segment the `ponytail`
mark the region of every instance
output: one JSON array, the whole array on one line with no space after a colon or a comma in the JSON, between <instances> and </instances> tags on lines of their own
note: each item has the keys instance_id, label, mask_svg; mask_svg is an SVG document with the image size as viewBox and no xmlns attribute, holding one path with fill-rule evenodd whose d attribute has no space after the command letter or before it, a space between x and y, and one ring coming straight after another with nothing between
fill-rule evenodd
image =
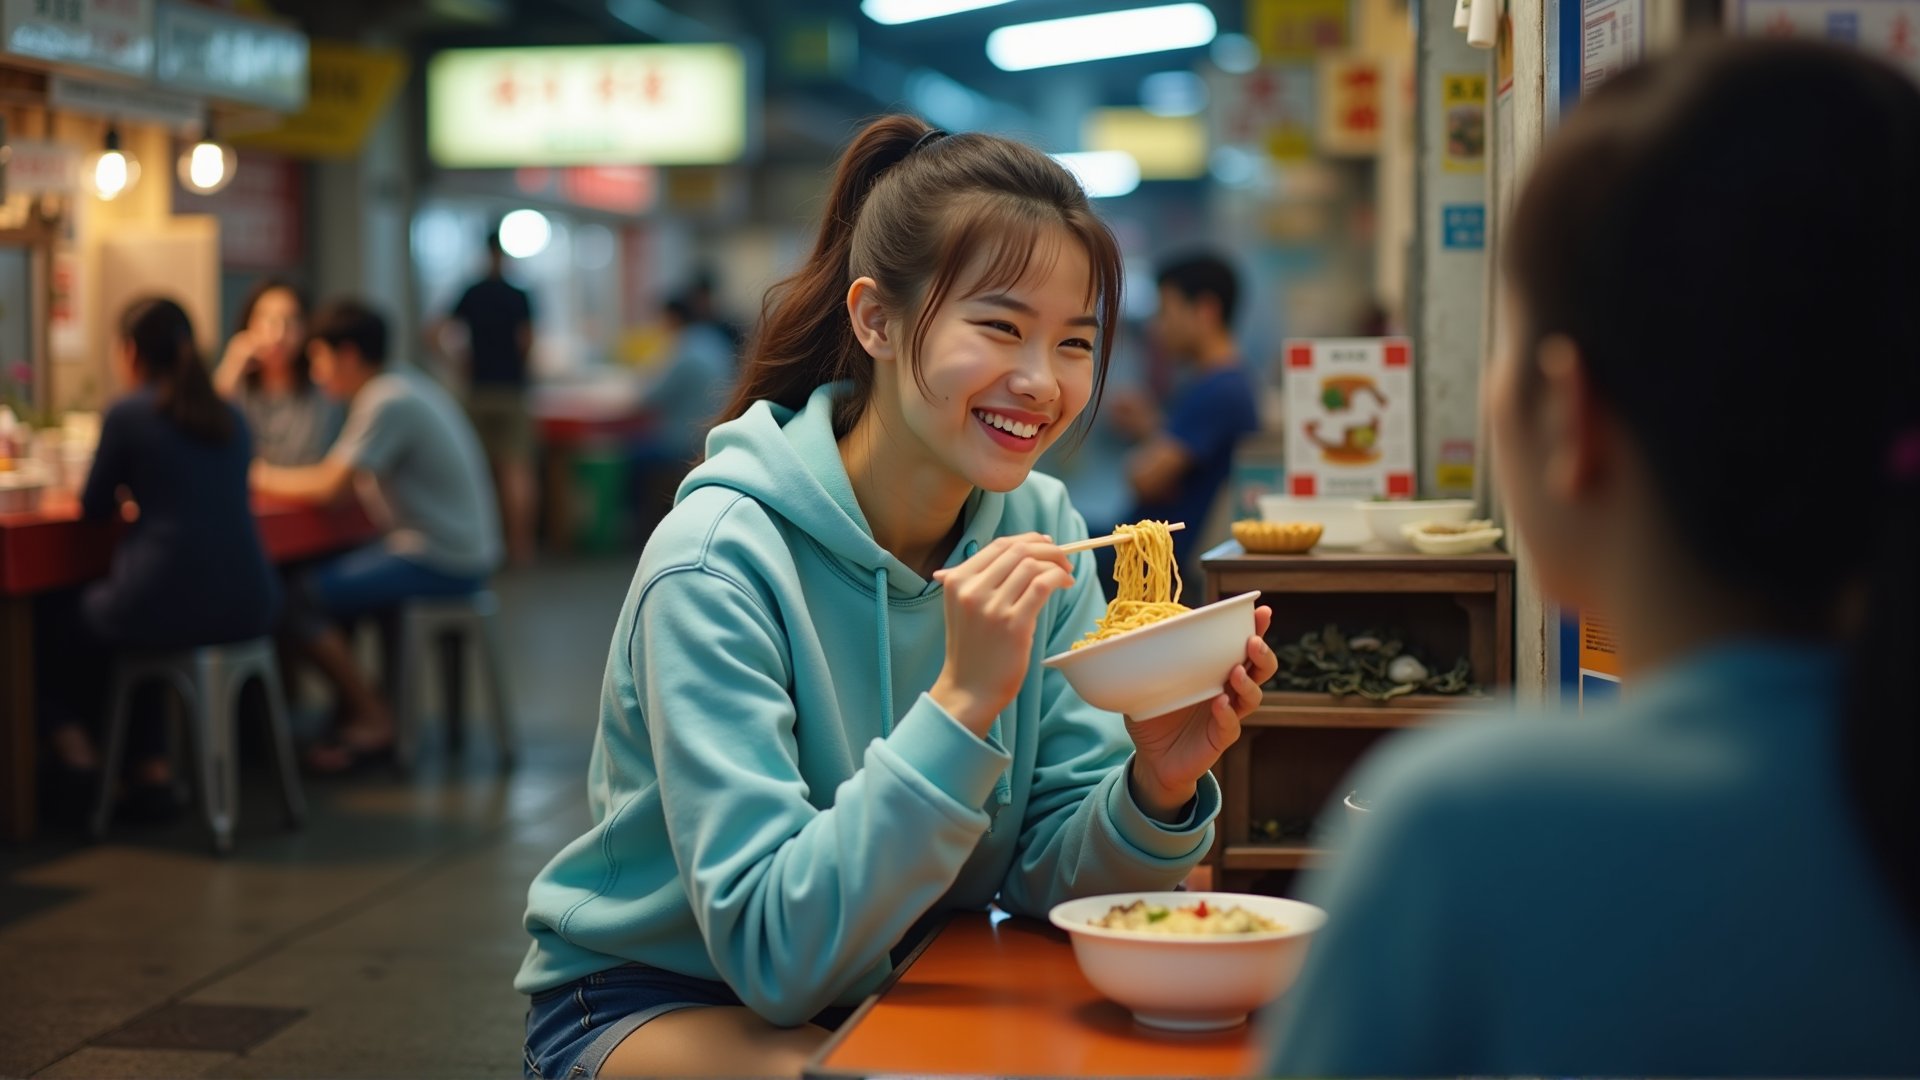
<instances>
[{"instance_id":1,"label":"ponytail","mask_svg":"<svg viewBox=\"0 0 1920 1080\"><path fill-rule=\"evenodd\" d=\"M815 244L803 267L767 292L759 326L750 344L743 375L719 420L738 419L755 401L764 400L798 410L817 386L845 379L855 383L854 399L864 402L872 388L872 365L857 362L861 355L845 306L854 225L869 191L884 171L901 162L931 127L911 116L898 115L881 118L867 126L840 157Z\"/></svg>"},{"instance_id":2,"label":"ponytail","mask_svg":"<svg viewBox=\"0 0 1920 1080\"><path fill-rule=\"evenodd\" d=\"M204 442L224 443L233 435L234 421L228 406L216 395L207 371L195 345L191 323L183 308L166 298L151 298L133 302L122 315L120 335L134 347L136 367L155 388L158 409L190 436Z\"/></svg>"},{"instance_id":3,"label":"ponytail","mask_svg":"<svg viewBox=\"0 0 1920 1080\"><path fill-rule=\"evenodd\" d=\"M1092 269L1092 301L1099 319L1095 383L1083 425L1097 408L1119 309L1122 270L1118 245L1071 174L1044 154L1020 142L978 133L947 135L913 116L889 115L867 124L839 158L814 247L801 269L769 290L735 390L717 423L738 418L760 399L797 410L820 385L846 380L853 391L837 403L833 429L843 435L859 419L872 393L875 367L854 336L845 298L854 279L872 277L878 301L911 328L905 351L918 381L922 348L934 312L977 253L989 253L983 285L1018 282L1047 229L1061 229L1084 246Z\"/></svg>"}]
</instances>

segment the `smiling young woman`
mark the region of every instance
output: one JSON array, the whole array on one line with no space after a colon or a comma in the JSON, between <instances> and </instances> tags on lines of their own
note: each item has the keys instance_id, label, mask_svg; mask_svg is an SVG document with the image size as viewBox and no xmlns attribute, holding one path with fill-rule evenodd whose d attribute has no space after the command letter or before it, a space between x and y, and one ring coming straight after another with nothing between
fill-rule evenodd
<instances>
[{"instance_id":1,"label":"smiling young woman","mask_svg":"<svg viewBox=\"0 0 1920 1080\"><path fill-rule=\"evenodd\" d=\"M530 996L526 1066L533 1076L793 1072L841 1014L887 976L893 952L929 912L999 903L1033 916L1074 895L1171 887L1209 848L1219 794L1208 773L1277 664L1259 637L1215 699L1168 716L1127 719L1092 708L1037 660L1085 636L1105 608L1089 557L1059 550L1087 530L1057 481L1032 471L1041 452L1070 434L1098 396L1120 295L1119 252L1072 175L1032 147L982 134L947 135L897 115L871 123L843 154L815 248L801 271L772 291L737 394L642 559L612 642L590 779L595 823L533 882L527 924L535 941L516 984Z\"/></svg>"}]
</instances>

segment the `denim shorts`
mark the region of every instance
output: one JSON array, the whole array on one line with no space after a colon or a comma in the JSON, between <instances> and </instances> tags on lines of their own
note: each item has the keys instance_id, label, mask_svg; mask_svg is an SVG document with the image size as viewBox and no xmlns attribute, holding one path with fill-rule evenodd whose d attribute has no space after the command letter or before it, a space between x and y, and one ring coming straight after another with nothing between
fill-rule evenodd
<instances>
[{"instance_id":1,"label":"denim shorts","mask_svg":"<svg viewBox=\"0 0 1920 1080\"><path fill-rule=\"evenodd\" d=\"M579 1080L596 1076L610 1054L624 1039L648 1021L681 1009L706 1006L742 1006L742 1000L724 983L684 975L631 962L531 996L523 1064L527 1080ZM852 1009L836 1008L824 1011L812 1022L831 1029L843 1022Z\"/></svg>"}]
</instances>

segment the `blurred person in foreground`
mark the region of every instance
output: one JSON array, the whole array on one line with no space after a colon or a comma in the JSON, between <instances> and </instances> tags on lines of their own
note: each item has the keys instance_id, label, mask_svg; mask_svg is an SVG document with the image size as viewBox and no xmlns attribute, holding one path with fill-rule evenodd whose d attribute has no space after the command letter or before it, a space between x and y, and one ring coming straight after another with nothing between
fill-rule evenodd
<instances>
[{"instance_id":1,"label":"blurred person in foreground","mask_svg":"<svg viewBox=\"0 0 1920 1080\"><path fill-rule=\"evenodd\" d=\"M291 466L311 464L323 457L339 430L343 411L313 384L305 351L305 325L307 306L301 293L289 282L269 277L254 286L242 303L238 324L213 379L216 390L241 408L253 437L255 455L273 465Z\"/></svg>"},{"instance_id":2,"label":"blurred person in foreground","mask_svg":"<svg viewBox=\"0 0 1920 1080\"><path fill-rule=\"evenodd\" d=\"M1244 368L1242 355L1231 329L1240 287L1232 267L1215 255L1201 253L1165 263L1157 274L1159 306L1153 329L1162 347L1188 371L1170 409L1162 416L1143 395L1115 400L1113 426L1140 443L1127 458L1125 470L1134 501L1123 521L1153 519L1186 523L1187 529L1174 535L1176 557L1188 581L1199 581L1195 550L1214 504L1231 472L1235 448L1242 438L1260 429L1254 387ZM1111 564L1111 552L1106 552L1102 566Z\"/></svg>"},{"instance_id":3,"label":"blurred person in foreground","mask_svg":"<svg viewBox=\"0 0 1920 1080\"><path fill-rule=\"evenodd\" d=\"M69 799L84 799L101 768L91 735L105 717L108 673L117 649L185 649L258 637L269 632L282 600L279 583L268 562L249 503L246 472L253 452L249 429L237 408L217 396L198 352L188 314L170 298L136 300L121 316L112 368L126 394L109 408L81 502L85 519L132 522L114 550L109 576L75 593L52 595L41 604L42 638L38 673L42 718L53 759L67 775ZM140 816L162 816L175 806L164 724L156 717L130 726L131 786L123 807Z\"/></svg>"},{"instance_id":4,"label":"blurred person in foreground","mask_svg":"<svg viewBox=\"0 0 1920 1080\"><path fill-rule=\"evenodd\" d=\"M1920 1075L1920 752L1911 684L1920 576L1920 86L1864 55L1812 43L1719 41L1688 47L1601 85L1548 142L1518 205L1505 256L1509 318L1486 392L1498 477L1543 589L1558 602L1607 614L1623 647L1627 693L1618 706L1575 721L1453 726L1397 742L1358 778L1375 809L1311 893L1331 917L1287 999L1268 1075ZM1840 364L1853 393L1843 408L1806 398ZM1845 541L1833 542L1835 507L1845 507Z\"/></svg>"},{"instance_id":5,"label":"blurred person in foreground","mask_svg":"<svg viewBox=\"0 0 1920 1080\"><path fill-rule=\"evenodd\" d=\"M534 465L535 429L529 405L530 360L533 340L533 317L530 296L505 278L505 252L496 231L487 236L488 268L485 276L465 291L449 316L467 328L467 411L493 472L503 516L509 558L518 566L533 560L538 495Z\"/></svg>"},{"instance_id":6,"label":"blurred person in foreground","mask_svg":"<svg viewBox=\"0 0 1920 1080\"><path fill-rule=\"evenodd\" d=\"M360 669L336 621L385 612L412 598L467 595L479 589L500 564L502 547L497 513L478 441L459 407L435 382L414 373L387 370L387 327L380 315L360 302L340 299L322 308L315 318L308 350L316 381L349 409L344 429L324 461L298 469L255 463L252 480L257 491L323 505L343 498L362 476L388 532L381 541L320 563L297 580L289 600L288 631L304 654L322 670L341 696L341 715L334 735L308 749L307 766L317 772L340 772L363 760L389 757L396 740L391 710Z\"/></svg>"}]
</instances>

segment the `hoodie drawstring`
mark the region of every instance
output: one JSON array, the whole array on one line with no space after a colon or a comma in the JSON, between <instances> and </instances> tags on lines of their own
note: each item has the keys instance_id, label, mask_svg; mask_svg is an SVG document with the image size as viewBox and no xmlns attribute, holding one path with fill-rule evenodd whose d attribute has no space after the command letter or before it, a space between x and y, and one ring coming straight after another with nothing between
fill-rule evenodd
<instances>
[{"instance_id":1,"label":"hoodie drawstring","mask_svg":"<svg viewBox=\"0 0 1920 1080\"><path fill-rule=\"evenodd\" d=\"M880 730L883 738L890 734L893 718L892 714L894 706L892 695L888 589L887 573L884 566L876 566L875 571L877 644L880 688L881 718Z\"/></svg>"}]
</instances>

